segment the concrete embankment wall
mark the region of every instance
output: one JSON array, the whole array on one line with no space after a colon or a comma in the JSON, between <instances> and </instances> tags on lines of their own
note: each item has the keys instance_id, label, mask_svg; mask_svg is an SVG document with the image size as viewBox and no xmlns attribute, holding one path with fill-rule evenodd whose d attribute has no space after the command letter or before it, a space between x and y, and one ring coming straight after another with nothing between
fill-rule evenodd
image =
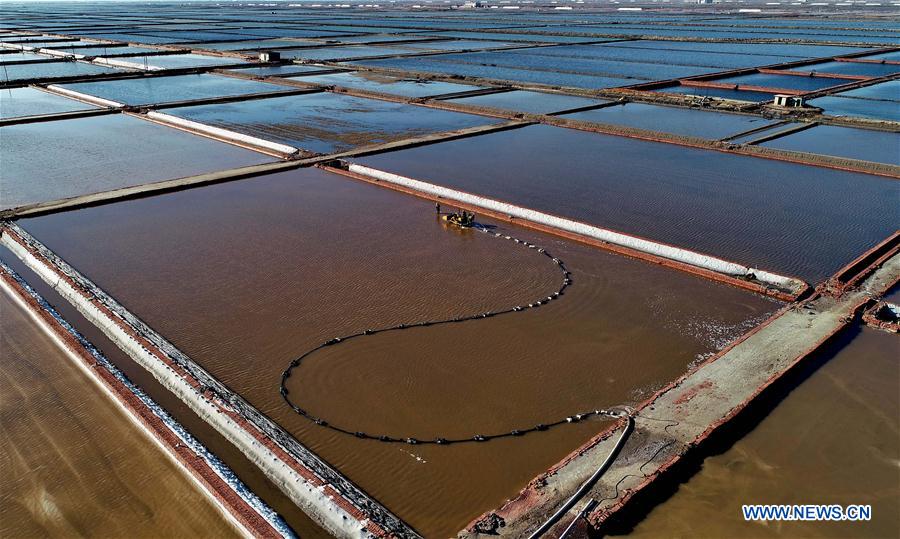
<instances>
[{"instance_id":1,"label":"concrete embankment wall","mask_svg":"<svg viewBox=\"0 0 900 539\"><path fill-rule=\"evenodd\" d=\"M83 93L56 85L48 85L44 90L71 98L83 102L103 107L120 108L126 105L123 103Z\"/></svg>"},{"instance_id":2,"label":"concrete embankment wall","mask_svg":"<svg viewBox=\"0 0 900 539\"><path fill-rule=\"evenodd\" d=\"M883 294L900 280L900 247L884 242L873 256L876 262L859 273L868 276L852 289L845 289L839 294L816 294L806 300L788 305L717 354L659 391L633 410L634 430L619 456L582 499L582 504L593 497L599 502L588 516L588 521L602 532L629 507L652 498L653 487L665 490L659 483L687 457L726 425L735 423L752 404L760 402L774 388L787 389L781 382L826 342L850 323L864 306ZM523 538L542 525L609 455L619 426L601 433L535 479L516 497L472 522L459 536L472 539L486 535ZM571 522L583 505L578 505L559 521L556 531Z\"/></svg>"},{"instance_id":3,"label":"concrete embankment wall","mask_svg":"<svg viewBox=\"0 0 900 539\"><path fill-rule=\"evenodd\" d=\"M328 531L339 537L417 537L416 532L310 451L269 419L216 379L91 282L15 224L6 222L0 229L0 241L46 282L55 289L124 351L247 456L293 501Z\"/></svg>"},{"instance_id":4,"label":"concrete embankment wall","mask_svg":"<svg viewBox=\"0 0 900 539\"><path fill-rule=\"evenodd\" d=\"M146 114L146 118L178 128L210 137L242 145L259 150L266 150L278 157L287 157L298 153L299 149L291 146L270 141L201 123L154 111L150 111Z\"/></svg>"},{"instance_id":5,"label":"concrete embankment wall","mask_svg":"<svg viewBox=\"0 0 900 539\"><path fill-rule=\"evenodd\" d=\"M406 177L353 163L347 166L349 172L380 181L405 187L444 200L459 202L547 227L619 246L655 257L706 270L748 282L756 281L766 287L771 287L790 296L796 296L806 289L806 283L796 278L779 275L707 255L629 235L531 209Z\"/></svg>"},{"instance_id":6,"label":"concrete embankment wall","mask_svg":"<svg viewBox=\"0 0 900 539\"><path fill-rule=\"evenodd\" d=\"M250 491L233 472L151 398L135 385L97 349L64 320L53 308L11 269L0 262L0 287L27 311L32 319L66 354L109 398L123 409L127 417L153 440L203 492L209 496L227 519L245 536L270 538L295 536L293 532L278 514Z\"/></svg>"}]
</instances>

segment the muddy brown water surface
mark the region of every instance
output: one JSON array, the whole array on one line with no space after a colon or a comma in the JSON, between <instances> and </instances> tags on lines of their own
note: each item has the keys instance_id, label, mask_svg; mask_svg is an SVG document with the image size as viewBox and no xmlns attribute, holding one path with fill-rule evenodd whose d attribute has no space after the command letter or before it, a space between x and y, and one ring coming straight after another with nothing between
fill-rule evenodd
<instances>
[{"instance_id":1,"label":"muddy brown water surface","mask_svg":"<svg viewBox=\"0 0 900 539\"><path fill-rule=\"evenodd\" d=\"M302 170L21 221L22 225L171 341L426 536L450 536L483 511L496 506L605 426L599 420L564 426L548 432L486 443L443 446L390 445L341 435L308 422L291 411L278 395L279 374L293 358L326 339L368 328L496 310L540 298L558 287L559 269L530 249L480 233L449 228L437 220L431 203L313 169ZM555 420L579 411L636 401L684 372L690 364L725 345L780 307L776 302L737 289L504 225L502 230L536 242L566 261L575 282L562 298L538 309L484 320L377 335L331 347L307 359L290 380L291 395L300 406L345 427L400 436L451 437L509 430Z\"/></svg>"},{"instance_id":2,"label":"muddy brown water surface","mask_svg":"<svg viewBox=\"0 0 900 539\"><path fill-rule=\"evenodd\" d=\"M166 389L150 374L123 352L95 326L86 320L78 310L59 295L55 290L45 283L5 247L0 246L0 260L6 263L24 279L74 327L120 369L132 382L136 384L194 436L208 448L214 448L215 453L239 478L252 491L281 515L290 526L303 538L314 539L331 537L314 522L263 475L261 471L220 435L213 427L197 416L181 400Z\"/></svg>"},{"instance_id":3,"label":"muddy brown water surface","mask_svg":"<svg viewBox=\"0 0 900 539\"><path fill-rule=\"evenodd\" d=\"M239 536L209 499L197 489L191 479L103 393L5 291L0 291L0 468L4 473L0 488L0 537L162 537Z\"/></svg>"},{"instance_id":4,"label":"muddy brown water surface","mask_svg":"<svg viewBox=\"0 0 900 539\"><path fill-rule=\"evenodd\" d=\"M900 336L868 328L852 328L820 352L828 361L788 395L759 425L726 452L706 459L701 470L633 529L632 537L739 537L743 538L846 537L895 537L900 525L900 473L900 391L896 382L900 379ZM742 504L871 504L873 520L866 522L744 522L741 511Z\"/></svg>"}]
</instances>

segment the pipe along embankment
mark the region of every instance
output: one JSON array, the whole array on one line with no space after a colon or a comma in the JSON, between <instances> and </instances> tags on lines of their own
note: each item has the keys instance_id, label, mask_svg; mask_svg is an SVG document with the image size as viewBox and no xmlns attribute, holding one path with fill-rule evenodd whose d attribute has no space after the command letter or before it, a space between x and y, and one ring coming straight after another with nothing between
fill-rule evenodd
<instances>
[{"instance_id":1,"label":"pipe along embankment","mask_svg":"<svg viewBox=\"0 0 900 539\"><path fill-rule=\"evenodd\" d=\"M529 535L527 539L538 539L552 529L555 524L560 521L565 514L581 499L582 499L616 459L630 435L634 431L635 421L632 415L628 414L626 418L625 428L620 435L615 444L606 458L589 478L575 491L557 511L536 530Z\"/></svg>"},{"instance_id":2,"label":"pipe along embankment","mask_svg":"<svg viewBox=\"0 0 900 539\"><path fill-rule=\"evenodd\" d=\"M429 320L402 324L375 329L368 329L355 333L331 339L307 351L292 361L282 374L280 385L280 393L285 402L298 414L321 426L340 433L387 443L428 444L444 445L468 442L484 442L494 439L519 436L534 432L543 431L568 423L578 422L591 416L621 417L617 412L601 409L591 410L574 414L565 418L524 428L504 432L488 434L477 434L464 438L450 438L437 437L430 439L421 439L409 436L391 436L384 434L374 434L356 430L333 424L321 417L317 417L294 402L286 385L288 380L305 359L322 349L335 346L348 341L378 334L417 328L465 322L488 318L535 309L552 301L558 300L572 284L571 274L562 260L552 255L545 249L525 240L491 230L481 224L476 224L472 227L493 238L507 240L530 250L550 260L560 271L562 279L557 289L529 303L498 310L445 319Z\"/></svg>"}]
</instances>

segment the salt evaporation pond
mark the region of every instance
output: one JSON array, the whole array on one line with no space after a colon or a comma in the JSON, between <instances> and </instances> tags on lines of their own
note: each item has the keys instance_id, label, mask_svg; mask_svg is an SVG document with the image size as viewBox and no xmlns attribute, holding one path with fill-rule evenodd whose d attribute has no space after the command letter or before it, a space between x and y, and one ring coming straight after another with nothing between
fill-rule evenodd
<instances>
[{"instance_id":1,"label":"salt evaporation pond","mask_svg":"<svg viewBox=\"0 0 900 539\"><path fill-rule=\"evenodd\" d=\"M602 104L608 101L597 99L592 99L568 95L519 90L475 96L447 100L448 102L472 106L494 108L512 111L540 114L545 114L583 107Z\"/></svg>"},{"instance_id":2,"label":"salt evaporation pond","mask_svg":"<svg viewBox=\"0 0 900 539\"><path fill-rule=\"evenodd\" d=\"M239 533L222 518L219 510L163 451L82 371L65 351L34 322L28 313L4 291L0 291L0 396L0 412L3 418L0 440L3 468L3 487L0 491L0 535L5 537L88 536L195 536L238 537Z\"/></svg>"},{"instance_id":3,"label":"salt evaporation pond","mask_svg":"<svg viewBox=\"0 0 900 539\"><path fill-rule=\"evenodd\" d=\"M612 124L642 129L717 140L749 130L776 123L757 116L724 113L654 105L641 103L628 103L620 105L562 115L562 117L582 121Z\"/></svg>"},{"instance_id":4,"label":"salt evaporation pond","mask_svg":"<svg viewBox=\"0 0 900 539\"><path fill-rule=\"evenodd\" d=\"M893 132L869 130L827 125L820 125L763 143L760 145L774 148L858 159L900 166L900 133Z\"/></svg>"},{"instance_id":5,"label":"salt evaporation pond","mask_svg":"<svg viewBox=\"0 0 900 539\"><path fill-rule=\"evenodd\" d=\"M811 282L819 282L896 229L896 201L900 195L899 182L868 175L545 126L532 126L519 129L355 159L361 164L641 236L774 271L795 275Z\"/></svg>"},{"instance_id":6,"label":"salt evaporation pond","mask_svg":"<svg viewBox=\"0 0 900 539\"><path fill-rule=\"evenodd\" d=\"M891 75L900 72L900 65L859 62L845 62L835 61L805 66L799 66L792 69L799 71L812 71L818 73L834 74L853 75L871 77L881 77Z\"/></svg>"},{"instance_id":7,"label":"salt evaporation pond","mask_svg":"<svg viewBox=\"0 0 900 539\"><path fill-rule=\"evenodd\" d=\"M160 69L173 69L230 65L246 63L252 63L239 58L207 56L195 54L176 54L174 55L167 55L145 56L132 58L128 60L146 67Z\"/></svg>"},{"instance_id":8,"label":"salt evaporation pond","mask_svg":"<svg viewBox=\"0 0 900 539\"><path fill-rule=\"evenodd\" d=\"M258 67L241 67L229 68L228 71L233 72L251 74L262 76L273 76L296 75L300 75L307 72L314 72L333 69L327 66L313 65L287 64L285 65Z\"/></svg>"},{"instance_id":9,"label":"salt evaporation pond","mask_svg":"<svg viewBox=\"0 0 900 539\"><path fill-rule=\"evenodd\" d=\"M877 100L900 101L900 80L892 80L847 91L836 94L842 97L851 97L856 98Z\"/></svg>"},{"instance_id":10,"label":"salt evaporation pond","mask_svg":"<svg viewBox=\"0 0 900 539\"><path fill-rule=\"evenodd\" d=\"M5 247L0 246L0 260L8 265L24 279L49 303L58 311L60 315L94 345L127 377L163 408L201 443L213 452L255 494L263 500L273 509L302 537L312 539L331 539L329 535L311 520L294 502L289 499L262 474L257 466L249 461L236 447L226 440L205 421L194 415L181 400L166 389L147 371L136 363L111 341L53 288L46 283Z\"/></svg>"},{"instance_id":11,"label":"salt evaporation pond","mask_svg":"<svg viewBox=\"0 0 900 539\"><path fill-rule=\"evenodd\" d=\"M833 116L854 116L873 119L900 122L900 101L888 102L866 99L861 99L849 97L843 97L845 93L808 100L808 105L824 109L824 113Z\"/></svg>"},{"instance_id":12,"label":"salt evaporation pond","mask_svg":"<svg viewBox=\"0 0 900 539\"><path fill-rule=\"evenodd\" d=\"M665 93L671 93L684 94L705 97L712 97L742 101L757 102L769 101L773 100L775 94L771 93L742 90L706 87L695 87L683 85L678 85L659 88L653 91Z\"/></svg>"},{"instance_id":13,"label":"salt evaporation pond","mask_svg":"<svg viewBox=\"0 0 900 539\"><path fill-rule=\"evenodd\" d=\"M3 67L3 80L12 81L45 78L60 78L118 72L114 68L82 62L68 61L48 61L40 63L8 65Z\"/></svg>"},{"instance_id":14,"label":"salt evaporation pond","mask_svg":"<svg viewBox=\"0 0 900 539\"><path fill-rule=\"evenodd\" d=\"M751 74L712 80L716 83L733 84L739 88L743 86L753 86L777 89L783 89L809 91L814 91L830 87L846 84L851 81L826 77L819 77L784 75L777 75L765 73L753 73Z\"/></svg>"},{"instance_id":15,"label":"salt evaporation pond","mask_svg":"<svg viewBox=\"0 0 900 539\"><path fill-rule=\"evenodd\" d=\"M294 50L281 50L283 57L308 60L330 60L408 54L415 54L421 52L414 49L408 49L401 46L381 46L352 45L348 46L298 49Z\"/></svg>"},{"instance_id":16,"label":"salt evaporation pond","mask_svg":"<svg viewBox=\"0 0 900 539\"><path fill-rule=\"evenodd\" d=\"M51 49L71 54L79 54L87 56L95 56L106 57L123 55L146 54L160 53L160 49L156 49L145 47L132 46L111 44L107 46L97 46L97 43L90 46L48 46L47 49Z\"/></svg>"},{"instance_id":17,"label":"salt evaporation pond","mask_svg":"<svg viewBox=\"0 0 900 539\"><path fill-rule=\"evenodd\" d=\"M3 164L0 174L0 197L4 207L13 207L129 186L266 162L274 159L261 154L124 115L111 115L48 122L0 126L0 135L3 139L0 154ZM37 159L33 151L34 147L41 149Z\"/></svg>"},{"instance_id":18,"label":"salt evaporation pond","mask_svg":"<svg viewBox=\"0 0 900 539\"><path fill-rule=\"evenodd\" d=\"M380 143L412 136L496 123L495 119L403 104L322 92L311 94L262 99L240 102L183 107L169 111L173 115L308 150L326 153L346 150L366 144Z\"/></svg>"},{"instance_id":19,"label":"salt evaporation pond","mask_svg":"<svg viewBox=\"0 0 900 539\"><path fill-rule=\"evenodd\" d=\"M896 510L900 494L896 465L900 457L900 426L897 419L900 397L895 383L900 377L900 364L896 361L900 348L897 336L871 329L854 327L847 330L809 360L803 374L809 376L751 431L723 453L705 458L702 469L638 524L630 535L637 538L710 536L754 539L788 537L891 537L900 526L900 515ZM839 522L783 522L777 527L743 520L740 507L752 499L774 504L805 504L814 499L817 504L871 504L873 518L869 521Z\"/></svg>"},{"instance_id":20,"label":"salt evaporation pond","mask_svg":"<svg viewBox=\"0 0 900 539\"><path fill-rule=\"evenodd\" d=\"M437 81L397 78L364 71L291 77L288 79L327 86L332 85L410 97L424 97L444 94L477 90L482 87L477 86Z\"/></svg>"},{"instance_id":21,"label":"salt evaporation pond","mask_svg":"<svg viewBox=\"0 0 900 539\"><path fill-rule=\"evenodd\" d=\"M639 83L645 79L628 79L591 75L529 70L525 69L479 65L480 64L454 63L429 57L405 57L357 61L352 63L357 65L397 69L423 73L453 75L515 81L553 86L564 86L589 89L613 87Z\"/></svg>"},{"instance_id":22,"label":"salt evaporation pond","mask_svg":"<svg viewBox=\"0 0 900 539\"><path fill-rule=\"evenodd\" d=\"M290 90L290 87L256 81L226 77L209 74L190 74L186 75L146 77L119 80L77 83L60 85L64 88L101 98L131 105L153 104L177 101L281 91Z\"/></svg>"},{"instance_id":23,"label":"salt evaporation pond","mask_svg":"<svg viewBox=\"0 0 900 539\"><path fill-rule=\"evenodd\" d=\"M660 48L637 48L626 45L620 47L612 43L585 45L576 45L534 49L522 49L510 52L511 54L526 55L535 57L564 58L566 67L570 58L588 58L596 60L609 60L625 62L687 66L716 67L722 70L754 66L770 63L774 64L791 60L791 58L783 56L741 55L730 53L692 51L665 48L662 44L656 42ZM639 72L643 66L634 66L634 71ZM705 70L701 70L693 69L699 73Z\"/></svg>"},{"instance_id":24,"label":"salt evaporation pond","mask_svg":"<svg viewBox=\"0 0 900 539\"><path fill-rule=\"evenodd\" d=\"M445 227L429 202L312 169L301 170L25 220L23 226L228 385L241 394L426 536L450 536L481 512L495 506L599 430L603 423L588 421L529 436L475 444L409 447L339 435L299 417L282 401L277 388L283 368L300 353L326 339L365 328L493 310L525 302L558 286L558 268L534 251L487 234ZM573 273L573 285L558 302L516 315L386 334L331 348L305 362L290 379L290 389L305 408L353 429L429 438L502 431L570 415L574 411L638 400L685 371L688 365L725 345L779 307L778 303L741 290L649 264L503 225L499 230L538 242L563 259ZM574 374L593 383L572 384Z\"/></svg>"},{"instance_id":25,"label":"salt evaporation pond","mask_svg":"<svg viewBox=\"0 0 900 539\"><path fill-rule=\"evenodd\" d=\"M17 88L0 90L0 119L6 119L27 116L58 113L94 109L95 106L91 105L30 87Z\"/></svg>"}]
</instances>

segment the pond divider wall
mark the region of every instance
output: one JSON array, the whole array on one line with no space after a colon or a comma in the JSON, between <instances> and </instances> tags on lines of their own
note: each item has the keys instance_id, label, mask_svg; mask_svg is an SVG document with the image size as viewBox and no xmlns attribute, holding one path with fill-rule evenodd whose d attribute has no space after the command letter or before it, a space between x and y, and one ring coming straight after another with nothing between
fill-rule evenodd
<instances>
[{"instance_id":1,"label":"pond divider wall","mask_svg":"<svg viewBox=\"0 0 900 539\"><path fill-rule=\"evenodd\" d=\"M164 453L176 463L201 490L211 498L218 509L245 535L263 538L294 537L294 533L277 514L260 500L216 457L155 402L138 388L114 365L61 318L59 314L9 268L0 265L0 287L6 290L29 314L34 321L59 346L67 352L66 356L124 411L127 417L160 446Z\"/></svg>"},{"instance_id":2,"label":"pond divider wall","mask_svg":"<svg viewBox=\"0 0 900 539\"><path fill-rule=\"evenodd\" d=\"M871 273L872 269L877 267L900 250L900 229L887 238L838 270L833 276L817 287L817 292L824 294L841 295L846 289L851 288Z\"/></svg>"},{"instance_id":3,"label":"pond divider wall","mask_svg":"<svg viewBox=\"0 0 900 539\"><path fill-rule=\"evenodd\" d=\"M629 520L628 513L644 514L658 499L654 492L665 491L664 483L674 474L689 472L691 459L702 459L707 440L728 438L726 426L740 422L756 404L762 407L775 394L790 390L797 381L791 374L825 343L855 320L860 311L900 281L900 249L895 245L887 249L879 246L881 256L856 274L869 276L837 295L816 294L805 300L789 304L715 355L665 387L629 412L634 421L634 430L619 455L608 470L547 534L552 537L575 519L588 499L599 501L587 516L588 524L602 534ZM617 432L624 426L621 421L602 432L530 482L520 493L497 509L483 514L459 533L459 537L471 539L487 536L522 537L540 527L608 456Z\"/></svg>"},{"instance_id":4,"label":"pond divider wall","mask_svg":"<svg viewBox=\"0 0 900 539\"><path fill-rule=\"evenodd\" d=\"M545 114L527 113L446 101L447 95L413 98L369 90L331 85L325 85L297 80L280 80L276 77L262 77L245 74L234 75L232 71L229 76L273 83L352 96L496 118L501 118L524 125L538 123L558 127L716 151L753 157L896 178L900 178L900 167L892 165L841 157L763 147L754 147L750 144L735 144L698 136L688 136L619 125L565 118L558 115L568 112L606 108L630 101L653 103L661 101L684 108L686 96L680 96L675 102L660 98L660 94L636 92L602 96L607 99L612 96L617 101L609 102L600 102L568 111L559 111ZM474 90L477 94L508 91L517 86L508 81L499 81L507 84L493 89ZM864 128L871 128L871 122L855 119L841 123ZM720 109L737 113L744 112L741 107L724 106ZM584 96L578 93L549 91L545 89L543 93ZM429 77L434 80L448 80L460 82L451 78ZM746 69L739 72L752 72L756 69ZM399 78L403 73L392 73ZM353 155L354 151L347 151L347 155ZM886 126L882 129L891 130L891 126ZM816 125L813 121L806 128ZM759 114L748 114L758 118ZM621 89L609 89L613 92Z\"/></svg>"},{"instance_id":5,"label":"pond divider wall","mask_svg":"<svg viewBox=\"0 0 900 539\"><path fill-rule=\"evenodd\" d=\"M17 125L69 119L107 115L121 112L117 109L103 108L92 108L92 109L34 115L16 117L12 118L0 119L0 126Z\"/></svg>"},{"instance_id":6,"label":"pond divider wall","mask_svg":"<svg viewBox=\"0 0 900 539\"><path fill-rule=\"evenodd\" d=\"M863 313L862 319L864 323L873 328L892 333L900 333L900 306L884 301L880 301L875 303Z\"/></svg>"},{"instance_id":7,"label":"pond divider wall","mask_svg":"<svg viewBox=\"0 0 900 539\"><path fill-rule=\"evenodd\" d=\"M289 170L317 162L316 158L307 160L279 161L247 166L167 180L120 188L50 201L32 203L8 209L0 209L0 219L41 215L74 209L93 206L196 187L241 179Z\"/></svg>"},{"instance_id":8,"label":"pond divider wall","mask_svg":"<svg viewBox=\"0 0 900 539\"><path fill-rule=\"evenodd\" d=\"M59 293L165 387L232 443L296 504L333 535L344 538L387 537L416 538L419 534L238 395L227 387L102 290L14 223L6 222L0 225L0 243L8 248L42 279Z\"/></svg>"},{"instance_id":9,"label":"pond divider wall","mask_svg":"<svg viewBox=\"0 0 900 539\"><path fill-rule=\"evenodd\" d=\"M103 107L116 108L121 108L126 106L126 104L87 94L55 85L50 84L44 88L38 86L37 88L52 93L57 94L74 99L78 101Z\"/></svg>"},{"instance_id":10,"label":"pond divider wall","mask_svg":"<svg viewBox=\"0 0 900 539\"><path fill-rule=\"evenodd\" d=\"M848 158L756 146L757 141L745 144L736 144L707 138L674 134L619 125L571 119L558 116L559 112L547 114L533 114L455 103L444 100L444 96L413 98L374 91L290 80L205 68L194 68L140 73L136 76L161 76L211 71L229 77L250 80L259 80L294 89L298 94L324 91L351 96L506 119L511 127L538 123L559 127L748 156L900 179L900 166ZM293 95L289 90L163 103L149 104L132 107L50 84L40 89L96 105L120 109L137 117L283 159L294 159L318 155L313 152L162 113L154 110L198 104L229 102ZM443 133L408 139L331 154L334 159L455 138L455 132ZM583 110L606 107L629 101L658 102L660 94L632 92L618 95L618 101L587 106ZM828 122L872 129L873 122L859 119L831 121L819 114L814 114L814 119L801 118L810 128L820 118ZM459 131L468 135L490 131L495 123ZM874 122L875 127L890 131L897 129L897 122ZM497 88L485 88L475 91L493 93L510 90L513 85ZM12 119L3 121L0 126L44 120ZM135 72L119 74L121 78L135 78ZM92 75L78 80L94 80ZM867 84L876 79L869 79L859 84ZM561 94L579 95L570 91ZM753 71L746 68L735 72Z\"/></svg>"},{"instance_id":11,"label":"pond divider wall","mask_svg":"<svg viewBox=\"0 0 900 539\"><path fill-rule=\"evenodd\" d=\"M584 223L511 204L352 163L344 163L341 168L327 167L331 171L340 173L342 169L362 179L366 178L392 186L399 186L430 199L464 204L477 211L488 211L493 216L560 235L595 240L589 243L602 247L616 246L622 249L613 249L618 252L678 269L686 269L690 272L788 301L795 299L809 287L802 280L749 267L730 261Z\"/></svg>"},{"instance_id":12,"label":"pond divider wall","mask_svg":"<svg viewBox=\"0 0 900 539\"><path fill-rule=\"evenodd\" d=\"M148 119L187 131L205 135L211 138L218 139L249 147L253 149L265 150L278 157L285 157L299 153L299 149L291 146L270 141L201 123L154 111L149 111L144 116Z\"/></svg>"},{"instance_id":13,"label":"pond divider wall","mask_svg":"<svg viewBox=\"0 0 900 539\"><path fill-rule=\"evenodd\" d=\"M38 49L31 49L35 52L46 55L51 56L65 58L85 59L88 55L75 53L65 52L67 51L45 48L40 48Z\"/></svg>"},{"instance_id":14,"label":"pond divider wall","mask_svg":"<svg viewBox=\"0 0 900 539\"><path fill-rule=\"evenodd\" d=\"M869 174L894 179L900 179L900 166L835 156L790 150L785 150L760 146L757 144L766 140L762 138L742 144L640 129L625 126L550 116L546 116L539 121L548 125L629 138L715 151L744 156L825 168L849 172ZM818 125L817 121L797 123L796 131L785 131L784 135Z\"/></svg>"}]
</instances>

